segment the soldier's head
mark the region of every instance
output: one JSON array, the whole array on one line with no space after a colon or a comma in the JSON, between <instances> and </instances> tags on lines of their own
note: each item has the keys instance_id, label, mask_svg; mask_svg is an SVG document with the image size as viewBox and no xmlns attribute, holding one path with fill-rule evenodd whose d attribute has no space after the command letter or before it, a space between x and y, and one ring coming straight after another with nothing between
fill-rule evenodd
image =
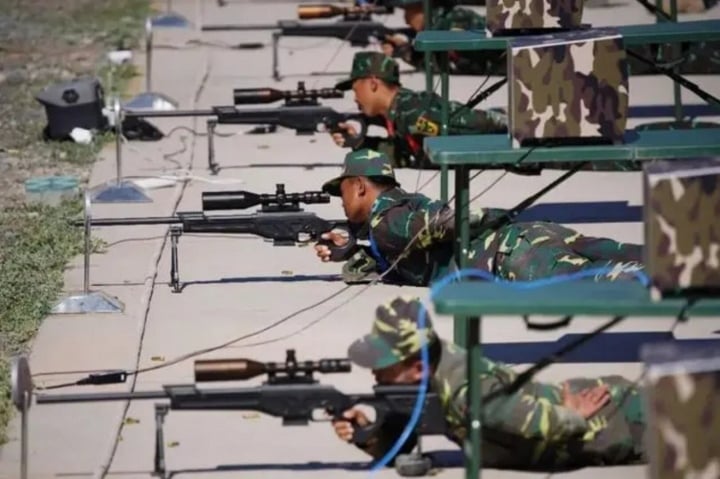
<instances>
[{"instance_id":1,"label":"soldier's head","mask_svg":"<svg viewBox=\"0 0 720 479\"><path fill-rule=\"evenodd\" d=\"M418 298L398 297L388 303L377 307L375 319L370 333L355 341L348 349L348 356L352 362L363 368L371 369L378 384L417 384L422 378L421 348L423 340L428 347L430 354L431 371L438 362L440 354L440 340L433 328L429 315ZM419 316L422 312L424 316L424 327L419 330Z\"/></svg>"},{"instance_id":2,"label":"soldier's head","mask_svg":"<svg viewBox=\"0 0 720 479\"><path fill-rule=\"evenodd\" d=\"M390 107L396 91L401 85L399 77L399 66L396 61L380 52L359 52L354 55L350 78L337 83L336 88L342 90L353 89L355 100L363 114L372 117L384 114Z\"/></svg>"},{"instance_id":3,"label":"soldier's head","mask_svg":"<svg viewBox=\"0 0 720 479\"><path fill-rule=\"evenodd\" d=\"M363 149L349 152L345 158L341 175L323 184L322 190L333 196L340 196L342 200L342 205L348 220L354 223L363 223L369 220L373 204L380 193L388 189L398 186L390 160L384 153L369 149Z\"/></svg>"}]
</instances>

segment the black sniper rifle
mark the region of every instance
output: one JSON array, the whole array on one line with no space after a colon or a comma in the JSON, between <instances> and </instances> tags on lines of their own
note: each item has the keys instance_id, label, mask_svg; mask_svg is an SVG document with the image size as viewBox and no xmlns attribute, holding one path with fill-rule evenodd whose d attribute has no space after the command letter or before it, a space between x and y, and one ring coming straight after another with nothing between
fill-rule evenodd
<instances>
[{"instance_id":1,"label":"black sniper rifle","mask_svg":"<svg viewBox=\"0 0 720 479\"><path fill-rule=\"evenodd\" d=\"M173 216L165 217L110 218L102 219L90 218L90 226L170 225L171 239L171 263L170 282L174 292L179 293L183 290L180 285L177 246L179 238L183 233L238 234L250 234L273 240L273 246L289 246L310 241L316 241L329 247L332 253L331 261L341 261L354 251L355 239L351 231L351 227L346 220L327 220L300 208L299 203L312 204L330 203L330 195L319 191L308 191L301 193L285 193L284 184L277 184L275 194L260 194L244 191L202 192L202 212L180 212ZM348 232L348 243L340 248L330 241L320 239L323 233L339 229ZM207 215L205 211L245 209L261 204L261 208L252 214L240 215ZM79 220L73 223L79 227L85 224L85 220Z\"/></svg>"},{"instance_id":2,"label":"black sniper rifle","mask_svg":"<svg viewBox=\"0 0 720 479\"><path fill-rule=\"evenodd\" d=\"M280 90L269 88L234 89L234 106L215 106L210 109L157 111L137 111L127 110L122 114L128 118L203 116L216 117L207 121L208 143L208 167L214 175L220 170L215 160L213 135L217 124L271 125L294 129L298 135L315 134L321 124L331 133L342 133L347 144L353 147L362 143L367 130L365 116L360 113L342 113L319 103L317 99L343 98L345 92L331 88L306 90L304 82L298 82L297 90ZM359 135L355 137L347 135L346 131L339 128L337 124L351 120L359 124ZM284 99L284 105L275 108L255 109L238 109L236 105L263 104L277 102Z\"/></svg>"},{"instance_id":3,"label":"black sniper rifle","mask_svg":"<svg viewBox=\"0 0 720 479\"><path fill-rule=\"evenodd\" d=\"M285 363L270 362L264 363L249 359L196 360L194 364L195 382L227 381L246 380L267 374L267 381L257 387L200 389L196 384L166 385L158 391L116 392L77 394L37 394L37 404L49 404L106 401L149 400L169 399L169 403L155 403L156 439L154 465L154 474L163 478L170 477L165 465L163 423L169 410L206 410L255 411L281 418L283 426L306 425L311 421L326 421L323 412L340 419L344 411L362 403L375 409L377 419L367 427L354 426L353 443L363 445L387 419L394 417L407 422L417 402L418 387L414 385L400 386L374 386L372 393L346 394L332 386L319 383L313 376L314 373L347 373L351 371L351 362L346 358L297 361L294 350L287 350ZM415 432L419 435L445 434L445 419L439 399L435 393L428 391ZM23 406L22 398L32 391L21 391L32 386L26 358L20 358L13 366L13 386L12 397L19 408ZM76 384L80 385L122 383L129 374L124 371L91 375ZM406 467L424 467L429 461L412 454L402 460Z\"/></svg>"},{"instance_id":4,"label":"black sniper rifle","mask_svg":"<svg viewBox=\"0 0 720 479\"><path fill-rule=\"evenodd\" d=\"M273 66L273 76L274 80L280 80L278 61L278 48L279 38L283 36L336 38L348 42L353 46L366 47L372 42L383 42L386 37L400 34L406 36L410 42L415 36L416 32L409 27L391 28L381 23L363 19L356 19L352 20L341 20L336 22L305 24L295 20L279 21L275 24L239 25L224 24L216 25L203 25L201 31L237 31L274 30L272 34Z\"/></svg>"}]
</instances>

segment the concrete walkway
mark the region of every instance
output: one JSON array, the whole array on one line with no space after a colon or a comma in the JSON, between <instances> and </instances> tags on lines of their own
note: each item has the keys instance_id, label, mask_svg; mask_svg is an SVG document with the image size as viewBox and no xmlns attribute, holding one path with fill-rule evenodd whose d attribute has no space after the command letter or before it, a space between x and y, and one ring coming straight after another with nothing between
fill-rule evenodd
<instances>
[{"instance_id":1,"label":"concrete walkway","mask_svg":"<svg viewBox=\"0 0 720 479\"><path fill-rule=\"evenodd\" d=\"M264 361L283 361L285 349L296 348L299 360L345 356L348 344L368 330L376 306L402 293L428 299L427 289L381 285L366 289L347 286L336 278L340 266L318 262L311 247L275 247L257 237L184 235L180 240L180 274L187 287L178 295L169 289L169 243L164 226L95 228L92 234L110 243L107 253L92 255L91 288L118 297L126 307L122 314L60 315L47 317L33 345L31 362L36 384L45 386L79 379L88 370L147 368L161 365L190 352L218 345L268 326L298 310L335 296L262 334L200 357L205 358L248 357ZM239 189L272 194L277 183L285 183L287 192L319 189L323 181L336 175L346 150L338 149L327 135L299 136L285 129L271 135L242 135L249 127L220 126L217 132L238 134L216 138L217 159L222 169L217 177L207 172L207 137L180 129L158 142L124 144L125 176L139 177L193 174L196 180L150 191L152 204L93 204L94 217L158 216L200 209L202 191ZM242 412L171 412L166 421L167 468L181 478L251 477L337 477L340 473L364 478L365 454L336 440L329 424L319 423L306 427L282 427L278 419ZM329 87L348 73L355 48L332 39L282 38L280 64L283 81L272 81L270 50L232 50L217 45L270 40L270 31L202 33L198 30L156 30L153 88L179 101L182 109L232 103L232 88L269 87L289 89L304 80L308 88ZM32 406L30 421L30 478L86 477L109 469L109 477L151 478L154 437L154 401ZM545 197L541 202L628 201L630 205L642 205L641 175L636 173L581 173ZM236 1L221 9L212 1L178 0L172 6L199 26L203 23L266 23L295 18L297 3ZM129 378L126 384L98 387L70 387L56 393L158 389L164 384L192 383L193 363L187 360ZM588 331L598 324L594 321L576 322L561 332L527 332L520 321L507 320L487 322L482 335L487 342L552 340L567 333ZM538 177L506 176L475 204L510 207L559 175L549 172ZM598 26L654 21L640 6L628 0L626 4L600 9L587 8L584 20ZM660 77L632 77L631 105L671 104L672 82ZM618 373L633 378L640 372L640 364L565 364L551 367L539 377L557 379L581 375ZM643 242L642 223L637 222L571 225L584 233L610 236L623 241ZM0 452L0 478L19 477L19 420L10 424L10 441ZM456 447L444 439L432 438L425 449L443 452L447 465L437 472L444 478L463 477ZM351 374L326 376L322 380L350 393L370 390L371 375L356 368ZM720 319L691 322L677 328L677 337L704 338L720 328ZM114 148L109 147L94 167L90 184L95 186L114 177ZM668 331L669 321L657 319L630 320L618 329L626 331ZM477 87L478 78L452 77L451 97L464 102ZM152 120L164 133L181 126L205 133L204 119ZM411 190L431 179L433 173L405 170L397 172L404 187ZM82 289L82 257L66 272L67 291ZM306 208L325 218L342 218L339 200L327 205L311 205ZM645 467L622 467L609 472L628 479L646 477ZM607 470L592 468L557 476L578 478L607 476ZM472 184L476 193L490 185L501 173L483 173ZM715 95L720 94L717 77L697 77L692 79ZM338 110L355 110L351 94L344 99L323 101ZM540 475L490 470L484 478L535 477ZM421 89L425 86L422 73L403 76L405 86ZM440 334L452 338L452 319L435 317ZM488 100L486 107L506 106L507 91L502 89ZM440 196L437 178L421 191L431 196ZM402 25L401 12L387 19L387 25ZM685 102L699 105L702 101L684 92ZM398 477L393 470L385 470L379 476ZM688 19L720 15L717 8L707 16ZM312 76L307 72L331 72Z\"/></svg>"}]
</instances>

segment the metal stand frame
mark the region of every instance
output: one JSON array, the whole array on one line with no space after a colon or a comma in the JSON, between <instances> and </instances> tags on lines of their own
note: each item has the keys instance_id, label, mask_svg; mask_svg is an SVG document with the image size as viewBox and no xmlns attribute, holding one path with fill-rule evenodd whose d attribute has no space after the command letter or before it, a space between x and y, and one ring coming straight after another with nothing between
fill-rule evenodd
<instances>
[{"instance_id":1,"label":"metal stand frame","mask_svg":"<svg viewBox=\"0 0 720 479\"><path fill-rule=\"evenodd\" d=\"M124 104L124 110L141 111L153 111L164 110L162 111L174 110L178 108L178 102L170 97L166 95L152 91L152 54L153 32L153 23L152 18L148 17L145 24L146 47L145 50L146 56L145 79L145 91L139 94Z\"/></svg>"},{"instance_id":2,"label":"metal stand frame","mask_svg":"<svg viewBox=\"0 0 720 479\"><path fill-rule=\"evenodd\" d=\"M281 32L272 32L272 73L274 81L280 81L281 79L279 72L279 60L278 56L279 44L279 40L281 36Z\"/></svg>"},{"instance_id":3,"label":"metal stand frame","mask_svg":"<svg viewBox=\"0 0 720 479\"><path fill-rule=\"evenodd\" d=\"M20 479L27 479L28 475L28 422L29 410L31 405L32 389L32 381L28 361L25 356L18 356L12 359L10 375L11 377L11 400L21 415L21 442L20 465Z\"/></svg>"},{"instance_id":4,"label":"metal stand frame","mask_svg":"<svg viewBox=\"0 0 720 479\"><path fill-rule=\"evenodd\" d=\"M71 295L63 299L52 308L51 314L60 314L109 313L123 312L125 306L116 298L112 297L101 291L90 291L89 286L90 282L89 275L91 240L91 202L90 195L86 193L85 198L84 225L84 271L83 290L82 294Z\"/></svg>"},{"instance_id":5,"label":"metal stand frame","mask_svg":"<svg viewBox=\"0 0 720 479\"><path fill-rule=\"evenodd\" d=\"M144 190L130 181L123 180L122 173L122 111L119 98L113 98L113 108L115 121L116 145L116 165L117 175L115 180L111 180L102 185L93 188L92 193L92 201L96 203L147 203L152 201L146 194Z\"/></svg>"}]
</instances>

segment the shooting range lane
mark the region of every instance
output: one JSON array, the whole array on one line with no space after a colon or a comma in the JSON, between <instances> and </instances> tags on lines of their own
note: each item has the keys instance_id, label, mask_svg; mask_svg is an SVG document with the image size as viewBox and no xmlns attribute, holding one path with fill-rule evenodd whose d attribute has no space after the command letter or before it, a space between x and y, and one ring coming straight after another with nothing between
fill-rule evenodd
<instances>
[{"instance_id":1,"label":"shooting range lane","mask_svg":"<svg viewBox=\"0 0 720 479\"><path fill-rule=\"evenodd\" d=\"M121 315L50 316L42 325L30 359L32 372L118 368L133 369L139 353L139 367L153 366L188 352L217 344L262 328L345 287L335 279L340 265L319 263L310 247L275 247L258 237L181 235L179 242L179 275L186 288L178 295L169 289L170 239L139 239L163 236L166 226L94 227L93 235L113 244L105 254L91 255L91 287L118 297L126 307ZM242 190L273 194L276 183L284 183L287 193L313 190L338 173L345 151L336 147L328 135L296 136L293 131L281 129L273 135L242 135L214 138L220 173L212 178L207 171L207 138L179 130L158 142L130 142L123 145L126 176L167 175L192 166L192 175L218 180L241 179L243 184L190 182L176 205L179 187L148 190L153 203L93 205L93 217L167 216L179 211L199 211L202 191ZM249 412L171 411L164 422L167 470L188 472L177 477L217 478L251 476L335 478L340 474L367 478L367 455L336 440L327 422L304 427L282 427L280 420ZM348 72L356 49L333 39L283 38L282 45L318 47L290 52L280 49L281 82L272 81L270 50L232 50L206 46L189 49L158 49L154 52L153 89L179 101L181 109L231 104L233 88L269 87L290 90L303 80L308 88L330 87ZM368 330L376 306L398 294L418 295L429 305L427 289L374 286L344 305L340 304L359 292L360 285L264 334L202 358L247 357L262 361L283 361L287 348L295 348L299 360L345 356L349 344ZM121 402L31 406L29 478L90 476L106 459L124 410ZM621 201L632 207L643 204L640 173L580 173L542 199L540 203L570 203L577 210L585 202ZM129 479L151 477L154 442L154 401L135 401L130 405L110 471ZM295 17L297 3L254 3L237 1L222 9L204 0L175 0L173 9L195 23L267 23ZM578 317L567 329L529 333L518 319L486 317L482 334L489 343L553 341L566 334L587 332L598 324ZM536 176L506 175L472 206L510 207L560 175L555 171ZM271 32L201 32L165 28L156 32L156 44L186 46L189 39L229 43L270 41ZM554 365L539 376L554 379L585 375L622 374L634 379L640 371L639 363ZM630 105L672 104L671 80L657 77L631 78ZM138 376L135 390L157 390L163 385L193 382L193 361L184 362ZM570 225L581 232L641 243L643 226L637 220L619 223L585 222ZM585 20L596 25L653 21L642 9L632 5L603 9L586 8ZM17 478L19 454L19 421L16 417L9 431L11 441L0 450L0 478ZM347 392L369 391L372 383L368 372L355 368L351 374L318 375L320 380ZM457 448L440 437L427 440L425 450L452 451L440 478L461 478ZM93 170L90 185L97 185L115 176L114 148L109 147ZM632 319L618 327L618 332L668 331L669 320ZM464 102L484 78L451 77L451 97ZM166 133L180 124L205 133L205 119L169 118L150 120ZM675 336L699 339L720 328L706 321L679 326ZM396 173L405 189L411 190L431 179L435 173L401 170ZM327 204L301 206L327 220L343 218L339 199ZM238 346L289 335L337 307L336 311L311 328L286 340L244 349ZM82 257L66 273L67 290L79 290L82 284ZM489 170L472 182L473 196L490 186L502 173ZM111 386L70 388L56 392L127 391L129 383ZM564 478L602 478L608 471L595 468L558 475ZM351 94L342 99L320 101L339 111L356 111ZM611 470L627 479L645 478L643 467L622 467ZM489 478L533 478L545 475L488 470ZM452 318L434 316L441 336L452 339ZM403 76L403 84L416 90L425 87L422 73ZM716 96L720 93L716 78L691 78ZM52 384L80 378L71 375L35 378L37 383ZM483 105L504 108L505 86ZM402 26L401 11L379 19L392 26ZM422 192L439 198L439 175ZM243 132L251 127L221 125L218 133ZM154 274L156 279L145 323L145 306ZM339 73L325 76L300 75L325 69ZM398 478L394 470L385 470L378 477ZM692 94L682 94L689 103L700 103ZM138 353L139 336L145 324L142 350ZM163 156L185 147L185 151L163 160ZM234 386L259 385L259 378ZM202 83L204 87L196 103L193 99Z\"/></svg>"}]
</instances>

